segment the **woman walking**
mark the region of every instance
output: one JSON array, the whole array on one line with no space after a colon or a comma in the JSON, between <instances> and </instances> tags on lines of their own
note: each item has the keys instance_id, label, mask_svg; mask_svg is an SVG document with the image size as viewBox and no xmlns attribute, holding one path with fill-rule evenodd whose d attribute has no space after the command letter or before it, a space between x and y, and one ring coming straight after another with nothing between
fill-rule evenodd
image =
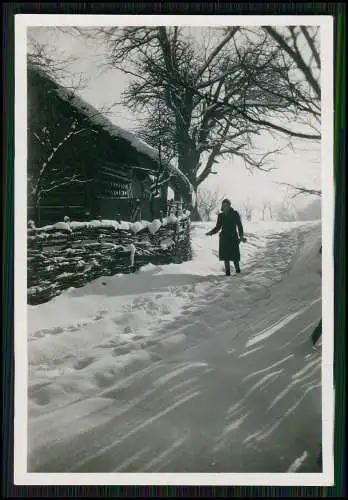
<instances>
[{"instance_id":1,"label":"woman walking","mask_svg":"<svg viewBox=\"0 0 348 500\"><path fill-rule=\"evenodd\" d=\"M230 200L224 198L221 208L221 212L218 216L217 223L214 229L205 234L209 236L216 234L221 230L219 237L219 260L224 261L226 276L231 276L230 261L233 261L237 273L240 273L240 253L239 244L241 241L245 242L243 227L239 213L232 208Z\"/></svg>"}]
</instances>

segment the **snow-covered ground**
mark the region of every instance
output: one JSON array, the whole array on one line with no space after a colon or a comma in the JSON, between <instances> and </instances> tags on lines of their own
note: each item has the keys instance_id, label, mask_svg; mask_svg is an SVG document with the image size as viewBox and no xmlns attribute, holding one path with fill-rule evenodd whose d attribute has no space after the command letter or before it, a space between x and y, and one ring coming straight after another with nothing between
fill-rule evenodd
<instances>
[{"instance_id":1,"label":"snow-covered ground","mask_svg":"<svg viewBox=\"0 0 348 500\"><path fill-rule=\"evenodd\" d=\"M270 222L246 225L247 242L241 247L242 261L242 274L225 277L222 263L217 260L218 237L206 237L205 233L215 223L195 223L192 227L193 261L158 267L150 265L132 275L100 278L81 288L68 290L50 302L37 306L29 306L28 315L29 398L29 452L33 453L37 466L41 462L39 450L69 437L73 438L96 425L93 415L98 414L98 421L111 419L104 407L109 403L100 394L118 382L158 361L158 346L166 352L187 342L188 336L181 330L183 325L198 325L200 334L193 341L206 338L203 325L210 322L207 316L201 323L199 319L207 310L213 325L224 314L219 304L228 302L225 316L232 315L237 319L245 316L252 306L247 297L252 291L254 303L272 283L279 282L289 269L303 242L303 235L310 234L309 252L303 254L303 273L320 246L320 223L281 223ZM259 332L258 336L253 334L245 345L246 354L258 349L261 341L273 331L263 332L262 326L267 324L267 317L260 317L255 326ZM313 272L307 280L315 280ZM79 400L79 406L71 407ZM121 406L118 411L127 411Z\"/></svg>"},{"instance_id":2,"label":"snow-covered ground","mask_svg":"<svg viewBox=\"0 0 348 500\"><path fill-rule=\"evenodd\" d=\"M193 227L193 261L163 266L148 265L134 275L117 276L100 278L80 289L71 289L49 302L38 306L29 306L28 321L29 347L28 345L30 400L32 410L37 414L92 393L98 389L100 379L112 379L128 365L149 360L149 354L142 348L145 339L155 336L165 323L169 323L181 315L186 306L194 307L197 300L219 281L219 276L223 274L223 263L218 261L218 238L204 236L214 223L195 223ZM265 248L268 237L276 232L293 230L294 223L265 223L247 227L247 242L241 247L242 267L245 272L258 261L261 249ZM261 262L259 280L263 279Z\"/></svg>"}]
</instances>

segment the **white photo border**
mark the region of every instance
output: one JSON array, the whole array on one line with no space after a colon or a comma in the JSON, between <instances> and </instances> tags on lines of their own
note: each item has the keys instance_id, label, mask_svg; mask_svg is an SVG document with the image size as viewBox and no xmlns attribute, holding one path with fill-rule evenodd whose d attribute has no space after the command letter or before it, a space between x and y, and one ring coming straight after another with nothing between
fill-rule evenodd
<instances>
[{"instance_id":1,"label":"white photo border","mask_svg":"<svg viewBox=\"0 0 348 500\"><path fill-rule=\"evenodd\" d=\"M334 482L334 406L333 363L334 341L334 266L333 261L334 221L334 180L333 157L334 132L333 67L333 17L325 15L240 15L207 16L197 15L126 15L16 14L15 21L15 229L14 264L15 268L14 291L15 404L14 413L14 484L19 485L111 485L249 486L332 486ZM195 26L270 25L274 26L297 25L319 26L321 31L321 45L322 129L321 158L322 172L322 314L324 334L322 338L322 425L323 473L276 473L272 474L198 473L167 474L157 473L83 474L31 473L27 472L28 432L27 422L28 404L27 390L28 386L27 324L27 243L27 96L26 79L27 27L72 26L98 26L117 25L122 26L165 25Z\"/></svg>"}]
</instances>

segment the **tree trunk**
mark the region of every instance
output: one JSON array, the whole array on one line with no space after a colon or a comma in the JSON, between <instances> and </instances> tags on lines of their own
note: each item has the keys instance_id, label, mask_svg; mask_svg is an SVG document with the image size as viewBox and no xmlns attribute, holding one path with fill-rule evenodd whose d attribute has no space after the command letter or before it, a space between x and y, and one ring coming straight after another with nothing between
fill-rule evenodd
<instances>
[{"instance_id":1,"label":"tree trunk","mask_svg":"<svg viewBox=\"0 0 348 500\"><path fill-rule=\"evenodd\" d=\"M160 189L161 193L160 195L163 200L167 201L168 197L168 184L163 184L165 185L162 185Z\"/></svg>"},{"instance_id":2,"label":"tree trunk","mask_svg":"<svg viewBox=\"0 0 348 500\"><path fill-rule=\"evenodd\" d=\"M197 221L197 222L202 220L202 218L200 214L196 203L193 207L192 205L191 216L191 220L193 221Z\"/></svg>"},{"instance_id":3,"label":"tree trunk","mask_svg":"<svg viewBox=\"0 0 348 500\"><path fill-rule=\"evenodd\" d=\"M195 198L193 201L191 193L189 193L189 202L191 214L191 220L194 221L201 221L202 219L200 212L199 214L198 203L198 198L197 196L198 186L193 185Z\"/></svg>"},{"instance_id":4,"label":"tree trunk","mask_svg":"<svg viewBox=\"0 0 348 500\"><path fill-rule=\"evenodd\" d=\"M191 213L191 220L196 221L201 221L202 219L198 209L197 191L198 187L196 183L196 176L195 172L199 163L200 156L195 150L187 148L186 145L179 154L179 158L178 165L179 169L186 175L194 189L195 199L192 203L192 195L187 186L183 187L182 200L185 204L185 208L189 209Z\"/></svg>"}]
</instances>

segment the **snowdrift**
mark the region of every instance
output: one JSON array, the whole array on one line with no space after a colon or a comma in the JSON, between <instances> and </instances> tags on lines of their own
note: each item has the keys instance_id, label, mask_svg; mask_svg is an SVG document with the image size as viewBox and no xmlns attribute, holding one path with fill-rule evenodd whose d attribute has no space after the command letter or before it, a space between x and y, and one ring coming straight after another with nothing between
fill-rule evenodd
<instances>
[{"instance_id":1,"label":"snowdrift","mask_svg":"<svg viewBox=\"0 0 348 500\"><path fill-rule=\"evenodd\" d=\"M78 460L93 460L93 455L117 440L117 433L129 432L139 424L139 410L143 402L148 420L153 420L157 401L168 411L194 390L196 379L207 389L199 402L179 411L174 429L182 431L181 416L190 415L192 428L199 431L199 447L208 421L221 426L221 436L217 435L216 446L229 446L227 462L238 446L244 452L265 442L265 452L269 452L270 443L288 442L309 433L316 424L310 415L315 404L320 405L320 396L315 391L320 385L320 358L304 357L302 343L310 338L311 324L317 322L318 308L311 309L311 304L320 300L320 224L253 224L245 228L247 242L241 249L243 275L225 278L222 264L217 259L217 238L204 236L212 224L194 223L192 227L193 261L160 266L148 265L135 274L99 278L80 288L70 288L47 303L28 307L29 411L29 443L30 467L32 471L76 471ZM205 387L204 372L218 372L216 386L226 396L230 408L226 419L215 398L214 385ZM166 449L168 432L150 434L146 427L146 435L158 450ZM300 403L306 405L297 430L289 420ZM109 466L115 468L121 452L113 460L96 460L97 467ZM271 454L279 467L279 445ZM304 307L309 310L304 319L299 319ZM267 437L278 430L281 438ZM142 446L137 433L133 443ZM240 414L244 404L249 405L244 415ZM262 455L249 452L252 458ZM123 450L128 461L128 448ZM272 382L272 394L267 391ZM197 373L189 373L193 366Z\"/></svg>"},{"instance_id":2,"label":"snowdrift","mask_svg":"<svg viewBox=\"0 0 348 500\"><path fill-rule=\"evenodd\" d=\"M152 264L143 267L139 273L98 278L81 288L70 287L59 296L44 304L28 307L29 359L30 399L35 411L41 412L40 408L60 405L92 393L101 385L121 374L126 366L151 363L147 349L156 333L167 326L173 330L173 321L177 322L188 307L194 308L202 297L224 283L222 264L217 260L217 239L205 237L205 233L212 225L205 223L193 223L192 261L174 264L156 266ZM254 267L255 285L264 281L263 270L260 256L269 242L294 229L296 223L280 224L264 224L247 227L247 242L242 249L242 269L245 274ZM313 257L320 245L319 238L306 241L301 254L295 262L301 275L311 270L310 275L317 276L318 263ZM236 297L239 302L237 286Z\"/></svg>"}]
</instances>

